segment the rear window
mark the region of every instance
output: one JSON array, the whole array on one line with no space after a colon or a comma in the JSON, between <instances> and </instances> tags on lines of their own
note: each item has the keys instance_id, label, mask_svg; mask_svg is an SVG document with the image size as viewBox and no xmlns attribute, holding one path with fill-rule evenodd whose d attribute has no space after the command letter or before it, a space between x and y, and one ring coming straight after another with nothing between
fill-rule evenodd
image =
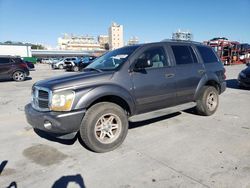
<instances>
[{"instance_id":1,"label":"rear window","mask_svg":"<svg viewBox=\"0 0 250 188\"><path fill-rule=\"evenodd\" d=\"M195 54L193 51L193 49L189 46L183 46L180 45L176 46L171 46L172 49L175 57L176 63L178 65L189 64L196 63L198 62Z\"/></svg>"},{"instance_id":2,"label":"rear window","mask_svg":"<svg viewBox=\"0 0 250 188\"><path fill-rule=\"evenodd\" d=\"M204 63L211 63L218 62L218 60L215 54L212 49L204 46L197 46L197 48L202 58Z\"/></svg>"},{"instance_id":3,"label":"rear window","mask_svg":"<svg viewBox=\"0 0 250 188\"><path fill-rule=\"evenodd\" d=\"M0 64L4 64L9 63L9 58L0 58Z\"/></svg>"}]
</instances>

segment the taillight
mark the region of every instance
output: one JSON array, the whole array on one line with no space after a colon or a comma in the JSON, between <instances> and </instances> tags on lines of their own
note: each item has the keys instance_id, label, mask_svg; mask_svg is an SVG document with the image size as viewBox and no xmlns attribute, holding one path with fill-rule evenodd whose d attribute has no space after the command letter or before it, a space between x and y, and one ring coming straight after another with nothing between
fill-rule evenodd
<instances>
[{"instance_id":1,"label":"taillight","mask_svg":"<svg viewBox=\"0 0 250 188\"><path fill-rule=\"evenodd\" d=\"M28 68L27 64L25 63L20 63L20 67L24 68Z\"/></svg>"}]
</instances>

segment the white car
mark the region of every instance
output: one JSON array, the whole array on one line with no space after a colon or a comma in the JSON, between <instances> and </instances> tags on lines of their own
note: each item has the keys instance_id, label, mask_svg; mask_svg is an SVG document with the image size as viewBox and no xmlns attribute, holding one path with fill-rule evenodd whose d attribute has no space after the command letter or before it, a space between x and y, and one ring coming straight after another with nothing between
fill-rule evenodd
<instances>
[{"instance_id":1,"label":"white car","mask_svg":"<svg viewBox=\"0 0 250 188\"><path fill-rule=\"evenodd\" d=\"M63 58L56 62L51 64L52 69L63 69L65 66L65 62L68 61L76 61L77 59L77 57L66 57L68 58Z\"/></svg>"}]
</instances>

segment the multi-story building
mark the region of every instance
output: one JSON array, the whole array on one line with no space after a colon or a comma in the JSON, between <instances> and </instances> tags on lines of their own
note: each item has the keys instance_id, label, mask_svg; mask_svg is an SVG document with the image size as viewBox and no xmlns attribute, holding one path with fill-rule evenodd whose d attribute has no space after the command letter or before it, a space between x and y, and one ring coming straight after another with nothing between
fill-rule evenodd
<instances>
[{"instance_id":1,"label":"multi-story building","mask_svg":"<svg viewBox=\"0 0 250 188\"><path fill-rule=\"evenodd\" d=\"M120 25L116 23L112 23L112 24L109 29L109 46L111 50L119 48L124 46L123 35L123 25Z\"/></svg>"},{"instance_id":2,"label":"multi-story building","mask_svg":"<svg viewBox=\"0 0 250 188\"><path fill-rule=\"evenodd\" d=\"M77 36L70 34L72 35L67 34L64 34L63 37L58 38L58 43L59 49L64 50L98 50L101 48L100 44L96 42L95 38L92 36L87 36L89 35L83 36Z\"/></svg>"},{"instance_id":3,"label":"multi-story building","mask_svg":"<svg viewBox=\"0 0 250 188\"><path fill-rule=\"evenodd\" d=\"M193 36L191 32L187 31L182 31L179 29L178 31L173 33L172 35L172 39L177 40L192 40L193 38Z\"/></svg>"},{"instance_id":4,"label":"multi-story building","mask_svg":"<svg viewBox=\"0 0 250 188\"><path fill-rule=\"evenodd\" d=\"M107 35L99 35L98 38L98 43L100 44L101 48L105 49L109 47L107 46L109 43L109 36Z\"/></svg>"},{"instance_id":5,"label":"multi-story building","mask_svg":"<svg viewBox=\"0 0 250 188\"><path fill-rule=\"evenodd\" d=\"M138 37L134 36L135 37L131 37L128 42L127 45L134 45L139 44L139 40Z\"/></svg>"}]
</instances>

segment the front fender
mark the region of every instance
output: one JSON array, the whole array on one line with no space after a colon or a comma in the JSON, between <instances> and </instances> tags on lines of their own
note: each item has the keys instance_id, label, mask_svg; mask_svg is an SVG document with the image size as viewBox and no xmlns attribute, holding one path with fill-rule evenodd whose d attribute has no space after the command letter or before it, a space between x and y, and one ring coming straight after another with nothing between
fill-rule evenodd
<instances>
[{"instance_id":1,"label":"front fender","mask_svg":"<svg viewBox=\"0 0 250 188\"><path fill-rule=\"evenodd\" d=\"M132 115L135 111L135 103L130 93L125 89L119 86L115 85L102 85L104 86L99 86L90 90L82 96L80 98L77 103L75 107L75 109L82 109L87 108L95 101L103 97L108 96L116 96L122 98L128 105L131 111L131 113Z\"/></svg>"}]
</instances>

